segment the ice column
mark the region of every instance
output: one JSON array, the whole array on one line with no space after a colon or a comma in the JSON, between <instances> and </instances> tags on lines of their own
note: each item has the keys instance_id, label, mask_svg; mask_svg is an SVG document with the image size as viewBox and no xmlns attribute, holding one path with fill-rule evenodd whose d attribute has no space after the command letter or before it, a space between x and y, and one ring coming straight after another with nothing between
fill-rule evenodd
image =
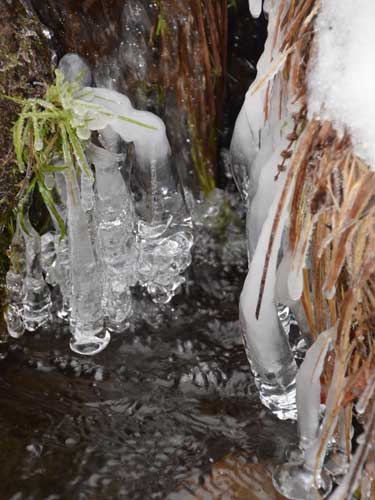
<instances>
[{"instance_id":1,"label":"ice column","mask_svg":"<svg viewBox=\"0 0 375 500\"><path fill-rule=\"evenodd\" d=\"M331 490L332 483L328 474L323 470L315 469L315 458L313 454L306 452L316 448L320 438L320 420L321 386L320 379L327 353L332 348L336 327L320 334L317 340L307 352L304 360L297 374L297 398L299 441L299 453L291 455L292 463L280 466L274 471L273 482L277 489L285 496L290 499L313 500L317 497L317 492L323 498L327 496Z\"/></svg>"},{"instance_id":2,"label":"ice column","mask_svg":"<svg viewBox=\"0 0 375 500\"><path fill-rule=\"evenodd\" d=\"M133 312L130 286L135 285L137 278L136 274L137 258L135 235L134 209L130 195L119 169L119 163L123 160L123 155L117 155L91 144L87 152L88 158L95 166L97 195L96 212L97 231L100 256L102 260L104 280L104 286L103 301L109 328L115 330L122 330L127 327L128 321Z\"/></svg>"},{"instance_id":3,"label":"ice column","mask_svg":"<svg viewBox=\"0 0 375 500\"><path fill-rule=\"evenodd\" d=\"M56 234L54 231L48 231L41 236L41 262L42 268L45 274L45 280L49 285L53 286L57 285L55 273L56 259L56 250L55 246Z\"/></svg>"},{"instance_id":4,"label":"ice column","mask_svg":"<svg viewBox=\"0 0 375 500\"><path fill-rule=\"evenodd\" d=\"M72 312L70 320L71 330L73 337L70 343L71 349L79 354L88 355L96 354L106 347L110 339L110 333L104 330L104 317L102 307L102 282L89 233L87 219L81 205L79 189L74 168L69 168L64 174L66 182L70 247L70 253L72 288L71 301Z\"/></svg>"},{"instance_id":5,"label":"ice column","mask_svg":"<svg viewBox=\"0 0 375 500\"><path fill-rule=\"evenodd\" d=\"M54 198L55 207L65 224L66 230L64 238L61 238L59 225L52 210L50 214L55 231L42 236L42 242L45 246L43 270L45 270L47 282L53 286L57 284L59 286L62 301L57 310L57 316L61 319L68 321L71 312L70 301L72 287L71 282L70 255L69 242L69 231L67 225L67 207L66 209L67 200L65 180L63 174L56 172L54 178L54 190L51 192ZM62 160L58 160L54 163L58 166L62 164ZM52 248L54 246L54 256Z\"/></svg>"},{"instance_id":6,"label":"ice column","mask_svg":"<svg viewBox=\"0 0 375 500\"><path fill-rule=\"evenodd\" d=\"M274 47L275 32L280 4L278 2L266 1L263 8L269 14L268 35L263 54L257 64L258 76L246 95L245 102L237 120L231 145L231 160L236 182L242 193L247 189L248 216L247 224L249 271L242 293L240 303L240 315L248 357L255 374L262 402L280 418L296 418L295 383L296 365L287 337L279 321L281 320L287 331L289 323L285 307L280 307L280 318L278 315L276 293L276 274L279 255L282 248L282 235L287 222L287 211L290 198L290 189L283 207L283 213L279 215L279 224L274 238L265 281L263 284L263 274L273 222L277 214L279 200L284 186L286 172L278 172L277 166L281 163L282 153L288 146L288 135L293 130L292 107L286 98L286 93L282 91L282 80L279 75L280 66L274 64L281 57L278 36ZM262 9L262 2L250 0L250 8L253 16L259 16ZM263 297L259 310L258 297L263 286Z\"/></svg>"},{"instance_id":7,"label":"ice column","mask_svg":"<svg viewBox=\"0 0 375 500\"><path fill-rule=\"evenodd\" d=\"M17 219L17 223L16 230L12 239L10 257L10 268L6 274L7 296L8 305L6 310L5 317L8 332L11 337L18 338L24 334L25 328L23 320L23 284L26 271L25 250L25 242L20 228L19 219Z\"/></svg>"},{"instance_id":8,"label":"ice column","mask_svg":"<svg viewBox=\"0 0 375 500\"><path fill-rule=\"evenodd\" d=\"M280 246L282 233L286 218L286 211L285 207L281 215L278 229L275 235L266 278L261 306L258 312L257 308L259 291L261 287L263 270L273 222L275 217L284 183L279 178L278 193L271 206L265 222L263 226L241 295L240 302L240 318L247 355L255 375L261 401L266 406L281 419L296 418L295 386L296 364L286 336L281 329L274 299L276 275L277 259Z\"/></svg>"},{"instance_id":9,"label":"ice column","mask_svg":"<svg viewBox=\"0 0 375 500\"><path fill-rule=\"evenodd\" d=\"M51 309L51 300L50 291L43 277L41 262L41 238L30 222L28 212L24 217L24 227L22 231L26 246L26 271L24 283L23 312L24 324L27 331L35 331L49 320Z\"/></svg>"}]
</instances>

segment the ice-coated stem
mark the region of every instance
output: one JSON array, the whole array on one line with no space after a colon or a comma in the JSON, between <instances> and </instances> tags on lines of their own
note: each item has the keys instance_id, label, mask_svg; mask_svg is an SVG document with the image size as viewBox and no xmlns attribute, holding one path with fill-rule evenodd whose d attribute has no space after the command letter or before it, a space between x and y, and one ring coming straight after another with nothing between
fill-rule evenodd
<instances>
[{"instance_id":1,"label":"ice-coated stem","mask_svg":"<svg viewBox=\"0 0 375 500\"><path fill-rule=\"evenodd\" d=\"M321 384L320 379L324 366L327 353L332 347L332 343L336 331L335 327L321 333L315 343L311 346L307 352L304 360L298 371L296 379L298 417L298 427L300 439L300 447L304 450L308 448L319 436L320 409L321 399Z\"/></svg>"},{"instance_id":2,"label":"ice-coated stem","mask_svg":"<svg viewBox=\"0 0 375 500\"><path fill-rule=\"evenodd\" d=\"M85 355L92 355L98 353L106 347L110 339L110 333L104 330L104 317L102 309L102 287L100 275L89 233L87 220L81 205L79 189L74 168L68 168L64 174L66 182L70 247L71 274L72 280L72 292L71 299L72 313L70 321L72 336L70 346L73 351Z\"/></svg>"},{"instance_id":3,"label":"ice-coated stem","mask_svg":"<svg viewBox=\"0 0 375 500\"><path fill-rule=\"evenodd\" d=\"M328 475L321 469L315 469L315 461L311 462L312 455L306 452L312 448L315 449L320 437L320 419L321 385L320 378L324 367L326 356L332 345L336 331L335 327L320 334L317 340L307 352L304 360L297 374L296 381L299 437L299 456L292 457L292 463L280 466L274 471L273 481L278 491L288 498L304 500L315 500L318 491L321 496L326 497L331 489L332 483Z\"/></svg>"},{"instance_id":4,"label":"ice-coated stem","mask_svg":"<svg viewBox=\"0 0 375 500\"><path fill-rule=\"evenodd\" d=\"M277 231L275 235L266 278L261 308L257 317L257 311L258 295L261 288L262 274L273 222L275 217L284 183L279 180L278 193L269 210L266 221L263 226L241 295L240 302L240 317L247 354L258 383L260 397L264 405L271 409L280 418L296 418L295 386L296 364L286 336L282 331L279 323L275 301L275 287L277 260L283 228L286 220L286 207L284 206Z\"/></svg>"},{"instance_id":5,"label":"ice-coated stem","mask_svg":"<svg viewBox=\"0 0 375 500\"><path fill-rule=\"evenodd\" d=\"M103 303L105 307L109 328L116 330L122 330L127 327L128 321L133 312L132 305L132 299L129 287L135 285L137 280L136 275L137 255L136 251L134 209L130 194L119 170L119 163L122 159L122 155L117 155L91 144L88 150L88 159L95 165L96 173L96 184L97 194L96 215L99 250L103 263L104 285Z\"/></svg>"},{"instance_id":6,"label":"ice-coated stem","mask_svg":"<svg viewBox=\"0 0 375 500\"><path fill-rule=\"evenodd\" d=\"M69 320L71 310L70 303L71 291L72 287L71 282L70 256L69 241L69 231L67 226L65 236L61 239L59 224L53 212L49 211L55 229L54 238L55 260L47 275L51 274L53 279L59 286L62 298L62 303L57 312L57 316L65 321ZM55 207L66 226L67 216L67 198L65 180L63 174L59 173L55 173L54 184L54 201ZM63 162L61 160L57 160L54 165L61 166Z\"/></svg>"},{"instance_id":7,"label":"ice-coated stem","mask_svg":"<svg viewBox=\"0 0 375 500\"><path fill-rule=\"evenodd\" d=\"M351 441L353 428L349 425L352 419L352 409L350 405L347 407L342 409L338 419L336 439L335 445L329 454L327 461L325 463L325 467L333 477L344 475L347 471L349 466L349 457L351 453Z\"/></svg>"},{"instance_id":8,"label":"ice-coated stem","mask_svg":"<svg viewBox=\"0 0 375 500\"><path fill-rule=\"evenodd\" d=\"M24 324L27 331L34 331L49 321L51 310L51 300L50 291L43 277L41 262L41 238L30 222L27 209L25 210L24 221L24 226L22 230L26 245L26 271L24 283L23 312Z\"/></svg>"}]
</instances>

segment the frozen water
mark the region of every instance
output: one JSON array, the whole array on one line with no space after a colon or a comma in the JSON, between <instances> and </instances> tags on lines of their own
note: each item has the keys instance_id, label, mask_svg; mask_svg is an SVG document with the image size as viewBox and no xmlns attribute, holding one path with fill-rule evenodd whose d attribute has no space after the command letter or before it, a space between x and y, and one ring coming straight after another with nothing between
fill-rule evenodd
<instances>
[{"instance_id":1,"label":"frozen water","mask_svg":"<svg viewBox=\"0 0 375 500\"><path fill-rule=\"evenodd\" d=\"M257 64L258 76L246 96L244 104L237 120L231 147L232 166L239 185L245 185L248 173L248 208L247 224L249 260L249 270L240 299L240 317L244 332L244 339L250 363L257 376L261 400L281 418L296 417L295 392L295 382L296 366L287 338L279 322L276 297L276 274L278 259L284 228L287 222L287 208L289 197L285 202L271 252L266 280L262 285L262 276L273 223L285 180L285 172L281 173L276 181L277 168L283 150L287 145L286 135L292 129L288 106L284 98L280 100L280 83L277 73L272 81L266 77L273 58L278 56L279 46L273 47L273 42L278 6L269 2L265 7L269 13L268 36L263 54ZM260 14L261 2L250 2L250 8L256 15ZM263 284L264 288L262 303L257 317L258 294ZM268 114L265 113L265 104L269 102Z\"/></svg>"},{"instance_id":2,"label":"frozen water","mask_svg":"<svg viewBox=\"0 0 375 500\"><path fill-rule=\"evenodd\" d=\"M103 300L110 327L121 330L125 327L132 313L132 300L129 287L135 284L137 280L136 271L137 259L135 240L135 227L134 210L131 198L126 185L119 170L119 164L123 159L121 155L117 155L91 144L88 151L88 159L95 165L97 197L96 210L96 216L99 250L102 261L104 280L104 289Z\"/></svg>"},{"instance_id":3,"label":"frozen water","mask_svg":"<svg viewBox=\"0 0 375 500\"><path fill-rule=\"evenodd\" d=\"M5 318L9 335L15 338L21 337L25 330L23 319L23 287L26 270L26 253L25 243L20 226L19 219L17 218L16 230L13 236L11 246L10 259L11 265L6 275L7 297L7 306Z\"/></svg>"},{"instance_id":4,"label":"frozen water","mask_svg":"<svg viewBox=\"0 0 375 500\"><path fill-rule=\"evenodd\" d=\"M298 371L296 379L297 399L298 421L300 440L300 448L305 449L313 443L319 436L320 409L321 397L321 384L320 379L324 366L327 353L332 347L332 343L334 339L335 329L334 328L321 333L315 343L311 346L307 352L304 360Z\"/></svg>"},{"instance_id":5,"label":"frozen water","mask_svg":"<svg viewBox=\"0 0 375 500\"><path fill-rule=\"evenodd\" d=\"M60 59L59 63L58 68L63 74L66 81L75 82L83 86L90 86L92 78L91 75L91 71L88 65L83 58L76 54L70 53L71 54L66 54Z\"/></svg>"},{"instance_id":6,"label":"frozen water","mask_svg":"<svg viewBox=\"0 0 375 500\"><path fill-rule=\"evenodd\" d=\"M22 232L26 245L26 270L24 284L23 307L23 317L26 330L30 331L34 331L46 323L50 319L51 303L50 291L43 277L41 261L41 237L31 224L27 213L24 218L24 228Z\"/></svg>"},{"instance_id":7,"label":"frozen water","mask_svg":"<svg viewBox=\"0 0 375 500\"><path fill-rule=\"evenodd\" d=\"M55 269L56 263L56 250L55 246L56 234L54 231L48 231L41 236L41 262L42 268L45 274L45 278L46 282L52 286L57 285Z\"/></svg>"},{"instance_id":8,"label":"frozen water","mask_svg":"<svg viewBox=\"0 0 375 500\"><path fill-rule=\"evenodd\" d=\"M279 178L278 187L278 194L272 204L261 232L240 299L240 318L243 329L245 345L251 365L259 380L260 390L260 396L264 404L272 410L281 418L291 418L296 416L295 396L295 385L296 365L286 336L282 331L279 322L275 300L275 287L277 258L281 242L281 237L286 218L286 209L284 209L274 241L267 275L265 283L262 303L258 318L256 314L259 293L267 248L271 233L272 225L284 184ZM284 397L285 401L284 408L282 401Z\"/></svg>"},{"instance_id":9,"label":"frozen water","mask_svg":"<svg viewBox=\"0 0 375 500\"><path fill-rule=\"evenodd\" d=\"M71 301L72 313L70 321L73 338L70 344L72 349L81 354L90 355L99 352L106 347L110 338L109 333L104 331L104 316L101 303L102 295L102 282L89 233L87 219L80 202L80 195L74 169L70 169L64 173L67 187L68 221L69 227L70 255L72 288Z\"/></svg>"}]
</instances>

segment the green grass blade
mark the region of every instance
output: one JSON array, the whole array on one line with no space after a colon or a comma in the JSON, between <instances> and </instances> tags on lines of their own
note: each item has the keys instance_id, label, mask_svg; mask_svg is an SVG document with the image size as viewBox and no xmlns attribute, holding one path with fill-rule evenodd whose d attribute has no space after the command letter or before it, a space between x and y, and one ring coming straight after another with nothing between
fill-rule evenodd
<instances>
[{"instance_id":1,"label":"green grass blade","mask_svg":"<svg viewBox=\"0 0 375 500\"><path fill-rule=\"evenodd\" d=\"M41 195L46 206L55 219L58 225L60 232L60 241L65 237L66 233L65 223L56 207L55 203L52 196L50 192L46 187L41 177L38 180L38 188Z\"/></svg>"},{"instance_id":2,"label":"green grass blade","mask_svg":"<svg viewBox=\"0 0 375 500\"><path fill-rule=\"evenodd\" d=\"M157 130L157 128L153 126L149 125L146 124L136 120L129 118L125 116L119 115L114 115L116 118L142 127L148 129L153 130Z\"/></svg>"},{"instance_id":3,"label":"green grass blade","mask_svg":"<svg viewBox=\"0 0 375 500\"><path fill-rule=\"evenodd\" d=\"M69 139L71 145L78 164L80 168L84 171L86 175L89 179L93 179L93 174L91 169L88 163L83 149L81 143L76 134L68 123L65 124L66 129Z\"/></svg>"},{"instance_id":4,"label":"green grass blade","mask_svg":"<svg viewBox=\"0 0 375 500\"><path fill-rule=\"evenodd\" d=\"M66 165L62 166L51 165L47 165L43 167L42 171L45 172L51 173L60 172L60 173L66 170L67 168L67 166Z\"/></svg>"},{"instance_id":5,"label":"green grass blade","mask_svg":"<svg viewBox=\"0 0 375 500\"><path fill-rule=\"evenodd\" d=\"M25 222L24 211L24 204L22 204L19 210L19 221L22 229L25 233L27 236L31 237L31 236L28 230L27 226Z\"/></svg>"},{"instance_id":6,"label":"green grass blade","mask_svg":"<svg viewBox=\"0 0 375 500\"><path fill-rule=\"evenodd\" d=\"M25 145L24 136L24 127L26 119L22 113L17 120L13 128L13 138L14 148L16 156L18 166L21 172L25 172L25 165L23 159L23 154Z\"/></svg>"}]
</instances>

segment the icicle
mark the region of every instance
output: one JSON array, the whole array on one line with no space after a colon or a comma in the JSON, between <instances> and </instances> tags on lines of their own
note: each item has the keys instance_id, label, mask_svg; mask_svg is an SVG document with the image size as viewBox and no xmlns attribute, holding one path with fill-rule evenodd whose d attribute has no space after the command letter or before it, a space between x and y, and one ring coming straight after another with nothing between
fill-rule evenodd
<instances>
[{"instance_id":1,"label":"icicle","mask_svg":"<svg viewBox=\"0 0 375 500\"><path fill-rule=\"evenodd\" d=\"M323 498L328 495L332 487L332 483L328 475L320 469L315 470L315 463L311 464L310 456L307 451L313 446L314 450L319 442L319 428L321 393L321 385L320 378L323 370L327 352L332 346L336 332L335 327L320 334L317 340L307 352L304 360L297 374L296 380L299 436L299 454L292 455L291 463L279 466L275 471L273 477L274 484L280 493L290 499L307 500L314 500L319 492Z\"/></svg>"},{"instance_id":2,"label":"icicle","mask_svg":"<svg viewBox=\"0 0 375 500\"><path fill-rule=\"evenodd\" d=\"M264 289L262 305L257 319L256 313L259 291L261 287L262 274L273 222L275 217L284 184L280 179L277 185L278 192L268 212L266 220L263 226L241 295L240 302L240 316L248 357L254 371L257 376L260 396L263 403L280 418L296 418L295 385L296 365L287 339L280 327L275 302L275 282L277 259L280 246L282 233L287 216L287 202L285 203L277 232L275 235Z\"/></svg>"},{"instance_id":3,"label":"icicle","mask_svg":"<svg viewBox=\"0 0 375 500\"><path fill-rule=\"evenodd\" d=\"M262 12L262 0L249 0L249 7L251 15L255 18L259 18Z\"/></svg>"},{"instance_id":4,"label":"icicle","mask_svg":"<svg viewBox=\"0 0 375 500\"><path fill-rule=\"evenodd\" d=\"M65 236L62 240L60 234L61 229L54 213L49 211L55 230L53 234L54 238L53 247L54 245L54 261L52 261L53 257L52 252L52 241L48 241L49 237L42 235L42 242L50 247L49 263L46 262L46 256L45 254L43 268L46 273L46 281L53 286L57 284L59 286L62 297L62 304L57 310L57 316L65 321L69 319L71 309L70 306L71 286L70 257L68 227L66 227L66 232ZM56 188L52 192L55 207L66 226L67 210L66 208L67 198L65 182L63 174L59 173L55 173L54 180L54 186ZM53 165L61 166L63 162L58 159Z\"/></svg>"},{"instance_id":5,"label":"icicle","mask_svg":"<svg viewBox=\"0 0 375 500\"><path fill-rule=\"evenodd\" d=\"M346 380L343 374L345 371L345 366L343 366L341 361L336 357L333 374L327 396L325 413L321 428L320 439L311 445L306 451L306 462L307 466L310 470L314 470L317 475L321 470L322 472L323 465L327 452L330 440L332 437L338 421L338 415L335 410L341 403L344 393L344 385Z\"/></svg>"},{"instance_id":6,"label":"icicle","mask_svg":"<svg viewBox=\"0 0 375 500\"><path fill-rule=\"evenodd\" d=\"M325 463L325 467L332 476L335 477L344 475L347 471L349 466L349 461L348 456L350 456L351 450L351 440L354 432L353 428L349 429L349 440L347 435L348 431L347 426L349 421L349 426L352 418L352 410L351 405L342 409L338 418L337 433L333 449L330 453L328 459Z\"/></svg>"},{"instance_id":7,"label":"icicle","mask_svg":"<svg viewBox=\"0 0 375 500\"><path fill-rule=\"evenodd\" d=\"M298 371L296 380L297 396L298 422L301 449L306 449L315 440L319 437L320 406L321 398L321 384L320 379L328 351L332 348L332 344L336 332L336 328L332 328L320 334L315 342L309 349L301 366Z\"/></svg>"},{"instance_id":8,"label":"icicle","mask_svg":"<svg viewBox=\"0 0 375 500\"><path fill-rule=\"evenodd\" d=\"M24 217L24 228L22 231L26 244L26 272L24 284L23 311L24 322L26 330L30 331L34 331L49 321L51 309L51 302L50 291L43 278L41 262L41 238L30 222L28 212Z\"/></svg>"},{"instance_id":9,"label":"icicle","mask_svg":"<svg viewBox=\"0 0 375 500\"><path fill-rule=\"evenodd\" d=\"M249 192L249 189L254 187L250 182L249 175L250 167L259 148L249 139L251 132L247 120L245 108L243 106L237 118L230 146L230 164L233 177L237 188L240 193L245 205L247 204L248 197L253 198L255 192Z\"/></svg>"},{"instance_id":10,"label":"icicle","mask_svg":"<svg viewBox=\"0 0 375 500\"><path fill-rule=\"evenodd\" d=\"M104 285L104 293L103 302L105 306L110 329L121 330L127 327L128 320L132 314L132 300L129 286L134 286L137 280L136 273L137 258L135 237L134 210L129 192L119 170L119 162L124 158L90 144L88 152L88 157L95 166L96 172L96 185L98 196L96 212L97 228L100 251L100 255L103 261Z\"/></svg>"},{"instance_id":11,"label":"icicle","mask_svg":"<svg viewBox=\"0 0 375 500\"><path fill-rule=\"evenodd\" d=\"M24 334L25 330L23 319L23 285L26 269L25 242L21 230L18 217L17 222L16 230L12 239L10 257L11 266L6 275L7 297L7 307L5 317L8 332L11 337L18 338Z\"/></svg>"},{"instance_id":12,"label":"icicle","mask_svg":"<svg viewBox=\"0 0 375 500\"><path fill-rule=\"evenodd\" d=\"M41 262L42 268L45 274L45 280L49 285L54 286L57 284L55 269L56 263L56 250L55 246L56 234L54 231L48 231L41 236Z\"/></svg>"},{"instance_id":13,"label":"icicle","mask_svg":"<svg viewBox=\"0 0 375 500\"><path fill-rule=\"evenodd\" d=\"M297 322L298 327L298 333L292 339L289 335L289 341L296 359L303 360L307 349L311 342L309 334L309 328L303 307L299 300L293 300L290 295L290 291L288 287L288 279L290 272L292 257L291 253L288 249L284 249L284 254L277 271L275 294L276 301L284 306L289 308ZM295 327L294 331L297 330Z\"/></svg>"},{"instance_id":14,"label":"icicle","mask_svg":"<svg viewBox=\"0 0 375 500\"><path fill-rule=\"evenodd\" d=\"M72 289L71 301L72 311L70 322L73 338L70 343L71 349L79 354L88 355L96 354L106 347L110 339L110 333L104 330L104 317L102 309L102 285L88 228L88 223L80 202L80 195L74 169L69 168L64 174L66 180L69 230Z\"/></svg>"}]
</instances>

